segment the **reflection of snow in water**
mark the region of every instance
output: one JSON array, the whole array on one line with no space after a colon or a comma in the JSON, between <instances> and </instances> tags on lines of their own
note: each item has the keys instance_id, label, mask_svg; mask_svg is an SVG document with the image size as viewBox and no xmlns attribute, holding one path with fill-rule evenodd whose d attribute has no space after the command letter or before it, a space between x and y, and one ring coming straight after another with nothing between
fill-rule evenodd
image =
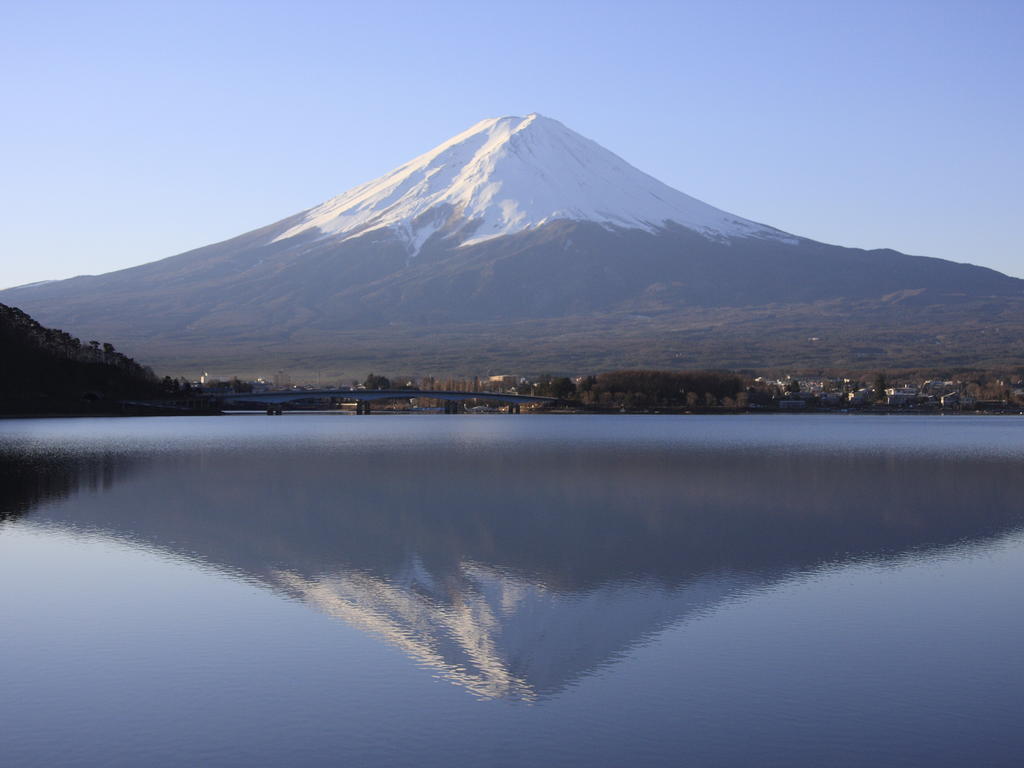
<instances>
[{"instance_id":1,"label":"reflection of snow in water","mask_svg":"<svg viewBox=\"0 0 1024 768\"><path fill-rule=\"evenodd\" d=\"M312 580L284 570L273 574L282 586L298 594L310 605L357 628L374 633L397 646L418 663L439 672L442 677L460 685L481 698L510 698L530 701L536 696L528 684L512 675L494 645L493 638L496 620L487 603L473 597L445 607L438 604L425 594L356 572L345 573Z\"/></svg>"},{"instance_id":2,"label":"reflection of snow in water","mask_svg":"<svg viewBox=\"0 0 1024 768\"><path fill-rule=\"evenodd\" d=\"M402 649L411 658L483 699L504 698L532 702L623 656L632 647L674 623L707 610L756 586L756 580L746 576L702 577L674 590L643 581L612 583L581 593L562 593L478 564L463 562L456 574L432 576L415 557L399 580L387 581L359 571L346 571L310 580L293 571L275 571L271 577L282 587L324 613L384 639Z\"/></svg>"}]
</instances>

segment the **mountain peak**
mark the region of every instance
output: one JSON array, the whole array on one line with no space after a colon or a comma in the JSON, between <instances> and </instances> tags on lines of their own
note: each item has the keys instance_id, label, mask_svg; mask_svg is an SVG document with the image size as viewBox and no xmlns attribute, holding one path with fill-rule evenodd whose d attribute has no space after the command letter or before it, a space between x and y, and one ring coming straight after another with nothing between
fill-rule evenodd
<instances>
[{"instance_id":1,"label":"mountain peak","mask_svg":"<svg viewBox=\"0 0 1024 768\"><path fill-rule=\"evenodd\" d=\"M0 302L18 305L50 326L63 327L85 338L109 338L177 374L205 366L209 360L236 361L236 372L256 374L270 365L315 370L329 360L340 370L375 368L440 373L494 369L587 371L610 367L876 367L927 367L959 360L964 365L1012 364L1024 359L1006 340L1024 330L1024 282L982 268L897 253L843 248L789 235L726 213L667 186L554 119L532 114L488 118L382 176L304 212L225 241L118 272L0 291ZM931 342L941 326L941 345Z\"/></svg>"},{"instance_id":2,"label":"mountain peak","mask_svg":"<svg viewBox=\"0 0 1024 768\"><path fill-rule=\"evenodd\" d=\"M464 246L536 228L555 220L592 221L609 228L629 228L655 231L676 224L714 239L737 237L791 238L784 233L715 208L670 187L635 168L621 158L555 120L533 112L525 117L513 116L486 119L379 178L352 189L304 213L300 222L275 238L275 242L315 230L321 237L348 239L379 229L389 229L407 242L413 255L436 232Z\"/></svg>"}]
</instances>

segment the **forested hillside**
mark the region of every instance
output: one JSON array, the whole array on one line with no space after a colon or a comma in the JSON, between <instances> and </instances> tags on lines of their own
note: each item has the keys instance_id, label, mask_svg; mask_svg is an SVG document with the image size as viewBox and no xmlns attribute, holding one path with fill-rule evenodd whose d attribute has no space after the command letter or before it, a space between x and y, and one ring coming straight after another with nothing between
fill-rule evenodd
<instances>
[{"instance_id":1,"label":"forested hillside","mask_svg":"<svg viewBox=\"0 0 1024 768\"><path fill-rule=\"evenodd\" d=\"M85 343L63 331L44 327L19 309L0 304L0 413L61 413L100 412L114 408L120 400L151 395L158 391L158 384L152 371L115 350L111 344L92 341Z\"/></svg>"}]
</instances>

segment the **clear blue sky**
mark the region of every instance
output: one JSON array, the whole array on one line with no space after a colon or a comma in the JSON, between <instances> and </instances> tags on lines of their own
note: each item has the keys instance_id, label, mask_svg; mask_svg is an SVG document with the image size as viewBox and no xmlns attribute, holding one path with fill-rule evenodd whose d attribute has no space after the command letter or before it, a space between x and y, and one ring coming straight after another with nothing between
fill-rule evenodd
<instances>
[{"instance_id":1,"label":"clear blue sky","mask_svg":"<svg viewBox=\"0 0 1024 768\"><path fill-rule=\"evenodd\" d=\"M0 287L135 265L227 238L297 212L389 170L484 117L536 111L556 118L674 187L734 213L826 242L865 247L881 247L981 264L1024 277L1024 2L597 2L68 2L6 2L0 32L0 134L4 239Z\"/></svg>"}]
</instances>

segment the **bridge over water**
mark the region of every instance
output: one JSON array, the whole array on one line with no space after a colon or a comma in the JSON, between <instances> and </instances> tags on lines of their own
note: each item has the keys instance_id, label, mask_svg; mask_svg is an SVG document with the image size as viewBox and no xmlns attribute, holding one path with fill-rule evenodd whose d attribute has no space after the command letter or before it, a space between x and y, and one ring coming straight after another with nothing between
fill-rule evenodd
<instances>
[{"instance_id":1,"label":"bridge over water","mask_svg":"<svg viewBox=\"0 0 1024 768\"><path fill-rule=\"evenodd\" d=\"M221 405L242 405L247 404L267 406L269 412L281 413L280 406L285 403L306 400L328 399L344 401L355 401L357 414L370 413L372 401L426 399L438 400L445 403L445 413L458 413L463 401L474 400L507 405L510 413L519 413L522 404L552 404L561 402L555 398L495 392L437 391L430 390L406 389L363 390L357 389L318 389L314 390L286 390L255 393L209 393L209 397L216 399Z\"/></svg>"}]
</instances>

